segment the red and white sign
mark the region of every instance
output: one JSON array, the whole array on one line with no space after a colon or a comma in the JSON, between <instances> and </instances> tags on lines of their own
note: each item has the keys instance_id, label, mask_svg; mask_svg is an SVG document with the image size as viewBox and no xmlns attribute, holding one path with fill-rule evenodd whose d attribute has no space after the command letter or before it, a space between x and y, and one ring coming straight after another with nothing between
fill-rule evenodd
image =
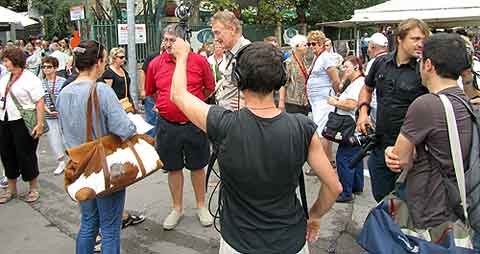
<instances>
[{"instance_id":1,"label":"red and white sign","mask_svg":"<svg viewBox=\"0 0 480 254\"><path fill-rule=\"evenodd\" d=\"M146 42L146 25L144 24L136 24L135 27L135 37L136 44L145 44ZM121 45L127 45L128 43L128 25L126 24L119 24L118 27L118 44Z\"/></svg>"}]
</instances>

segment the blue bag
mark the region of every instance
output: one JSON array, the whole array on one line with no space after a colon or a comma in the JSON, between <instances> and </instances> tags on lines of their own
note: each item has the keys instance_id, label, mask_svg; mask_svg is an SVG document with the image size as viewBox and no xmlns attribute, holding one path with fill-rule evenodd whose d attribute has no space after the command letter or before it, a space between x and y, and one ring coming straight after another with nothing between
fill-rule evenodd
<instances>
[{"instance_id":1,"label":"blue bag","mask_svg":"<svg viewBox=\"0 0 480 254\"><path fill-rule=\"evenodd\" d=\"M437 244L408 235L403 232L400 227L390 216L385 209L386 207L385 203L381 202L378 206L372 209L367 218L360 234L357 239L357 242L366 250L370 253L381 254L409 254L413 253L418 254L430 254L434 253L449 254L475 254L473 250L455 246L455 241L453 235L449 233L448 235L441 244Z\"/></svg>"}]
</instances>

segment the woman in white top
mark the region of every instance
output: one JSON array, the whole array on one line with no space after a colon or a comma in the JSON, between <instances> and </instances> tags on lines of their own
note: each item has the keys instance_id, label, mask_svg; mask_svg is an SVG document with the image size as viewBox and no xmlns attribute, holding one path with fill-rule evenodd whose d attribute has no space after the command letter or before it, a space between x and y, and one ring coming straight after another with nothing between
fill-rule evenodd
<instances>
[{"instance_id":1,"label":"woman in white top","mask_svg":"<svg viewBox=\"0 0 480 254\"><path fill-rule=\"evenodd\" d=\"M343 188L342 193L337 197L337 202L349 202L353 200L353 196L352 193L359 193L363 192L364 181L363 176L363 165L361 161L352 168L348 167L351 161L361 150L360 146L354 146L350 144L340 143L336 155L337 172ZM328 99L328 104L337 108L337 113L343 115L350 115L355 122L355 114L358 104L358 99L361 89L365 83L365 79L363 74L361 61L358 57L352 56L346 58L343 64L344 77L342 81L350 81L350 83L343 91L339 97L331 96Z\"/></svg>"},{"instance_id":2,"label":"woman in white top","mask_svg":"<svg viewBox=\"0 0 480 254\"><path fill-rule=\"evenodd\" d=\"M5 170L5 174L8 179L8 190L0 195L0 204L6 203L16 197L17 192L16 183L19 176L30 185L29 191L25 196L25 201L32 202L38 200L39 196L37 178L39 174L38 162L36 152L40 135L43 133L44 113L44 93L41 80L29 71L25 70L26 61L22 50L15 47L11 47L4 50L2 56L3 63L10 73L4 76L0 80L0 156ZM36 109L37 124L33 129L31 135L27 128L17 107L17 104L25 109Z\"/></svg>"},{"instance_id":3,"label":"woman in white top","mask_svg":"<svg viewBox=\"0 0 480 254\"><path fill-rule=\"evenodd\" d=\"M336 95L339 89L340 80L338 74L337 66L334 57L330 53L326 51L325 44L327 39L324 33L320 31L310 31L307 37L308 41L307 44L315 55L315 57L311 65L310 71L307 83L307 95L312 108L313 120L318 126L317 132L321 137L321 133L328 119L329 112L333 111L335 108L327 103L327 99L329 96ZM322 146L331 162L331 142L324 138L321 138Z\"/></svg>"}]
</instances>

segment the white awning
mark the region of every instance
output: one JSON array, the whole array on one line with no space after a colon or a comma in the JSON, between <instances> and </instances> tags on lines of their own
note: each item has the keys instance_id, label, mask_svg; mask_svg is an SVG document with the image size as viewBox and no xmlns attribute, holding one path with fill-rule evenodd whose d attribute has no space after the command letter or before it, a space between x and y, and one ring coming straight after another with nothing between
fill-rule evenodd
<instances>
[{"instance_id":1,"label":"white awning","mask_svg":"<svg viewBox=\"0 0 480 254\"><path fill-rule=\"evenodd\" d=\"M14 23L22 27L25 27L37 24L38 22L25 16L21 14L0 6L0 23Z\"/></svg>"},{"instance_id":2,"label":"white awning","mask_svg":"<svg viewBox=\"0 0 480 254\"><path fill-rule=\"evenodd\" d=\"M379 24L395 24L409 18L416 18L421 19L426 22L431 26L436 27L441 26L445 27L466 26L480 26L480 0L391 0L384 3L364 9L355 10L354 14L350 20L334 22L327 22L318 24L322 26L348 27L355 26L363 26Z\"/></svg>"}]
</instances>

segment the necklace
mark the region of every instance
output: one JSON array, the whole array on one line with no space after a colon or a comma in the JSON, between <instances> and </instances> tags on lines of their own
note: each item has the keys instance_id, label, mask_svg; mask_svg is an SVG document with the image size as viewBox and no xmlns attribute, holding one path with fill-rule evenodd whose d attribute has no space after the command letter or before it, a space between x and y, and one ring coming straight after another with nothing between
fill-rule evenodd
<instances>
[{"instance_id":1,"label":"necklace","mask_svg":"<svg viewBox=\"0 0 480 254\"><path fill-rule=\"evenodd\" d=\"M253 107L245 106L248 108L252 110L266 110L276 108L276 106L262 107Z\"/></svg>"}]
</instances>

